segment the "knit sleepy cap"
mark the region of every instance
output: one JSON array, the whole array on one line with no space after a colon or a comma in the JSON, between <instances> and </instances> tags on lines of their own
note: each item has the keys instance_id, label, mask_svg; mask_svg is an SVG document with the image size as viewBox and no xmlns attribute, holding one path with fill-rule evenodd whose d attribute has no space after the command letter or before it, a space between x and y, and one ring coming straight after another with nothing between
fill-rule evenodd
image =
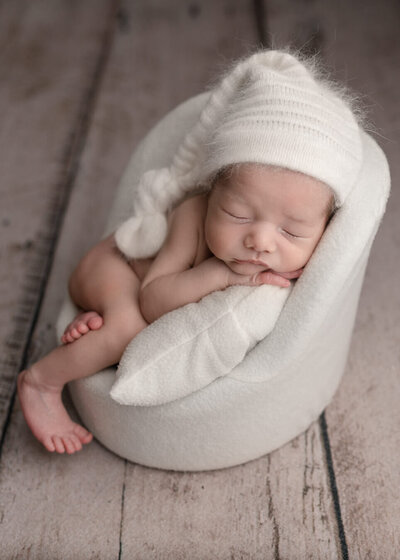
<instances>
[{"instance_id":1,"label":"knit sleepy cap","mask_svg":"<svg viewBox=\"0 0 400 560\"><path fill-rule=\"evenodd\" d=\"M351 110L341 98L313 76L311 72L294 56L285 52L268 50L257 53L238 63L211 93L196 125L188 133L177 151L170 167L144 173L135 191L133 203L134 215L119 227L115 235L117 246L129 258L142 258L152 256L161 248L167 233L166 213L188 193L201 185L209 186L211 178L220 170L228 165L242 163L258 163L278 166L306 174L327 184L333 190L337 206L341 206L355 183L361 167L362 155L360 128Z\"/></svg>"}]
</instances>

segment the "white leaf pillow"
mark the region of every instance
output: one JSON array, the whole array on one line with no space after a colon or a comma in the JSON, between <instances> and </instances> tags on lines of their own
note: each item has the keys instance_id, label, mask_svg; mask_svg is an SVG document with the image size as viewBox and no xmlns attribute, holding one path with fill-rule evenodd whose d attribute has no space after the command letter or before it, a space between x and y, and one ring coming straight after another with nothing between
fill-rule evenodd
<instances>
[{"instance_id":1,"label":"white leaf pillow","mask_svg":"<svg viewBox=\"0 0 400 560\"><path fill-rule=\"evenodd\" d=\"M110 392L111 397L120 404L144 406L163 404L186 396L206 386L222 376L229 374L234 367L240 363L248 352L272 330L292 288L281 288L269 285L256 287L234 286L223 291L213 292L197 303L190 304L166 314L139 333L128 345L121 359L117 372L117 379Z\"/></svg>"}]
</instances>

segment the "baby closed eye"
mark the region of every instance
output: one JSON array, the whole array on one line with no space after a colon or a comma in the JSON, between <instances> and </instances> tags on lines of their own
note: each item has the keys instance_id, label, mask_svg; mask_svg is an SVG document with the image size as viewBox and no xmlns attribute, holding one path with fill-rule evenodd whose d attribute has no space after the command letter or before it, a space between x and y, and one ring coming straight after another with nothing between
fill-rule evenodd
<instances>
[{"instance_id":1,"label":"baby closed eye","mask_svg":"<svg viewBox=\"0 0 400 560\"><path fill-rule=\"evenodd\" d=\"M225 209L222 209L224 213L228 215L236 220L241 221L249 221L250 219L249 217L237 215Z\"/></svg>"},{"instance_id":2,"label":"baby closed eye","mask_svg":"<svg viewBox=\"0 0 400 560\"><path fill-rule=\"evenodd\" d=\"M298 239L303 237L304 236L297 235L293 233L289 232L291 231L285 230L283 229L282 231L284 235L289 236L289 237Z\"/></svg>"},{"instance_id":3,"label":"baby closed eye","mask_svg":"<svg viewBox=\"0 0 400 560\"><path fill-rule=\"evenodd\" d=\"M301 235L298 231L296 234L289 230L282 228L281 227L280 231L283 236L289 239L294 240L303 240L312 239L312 236L307 232L302 232Z\"/></svg>"},{"instance_id":4,"label":"baby closed eye","mask_svg":"<svg viewBox=\"0 0 400 560\"><path fill-rule=\"evenodd\" d=\"M225 208L221 208L223 212L231 218L240 223L247 223L251 221L253 219L250 217L236 214L234 211L228 210ZM296 234L288 230L283 228L279 228L279 232L286 237L293 239L300 239L305 238L308 236Z\"/></svg>"}]
</instances>

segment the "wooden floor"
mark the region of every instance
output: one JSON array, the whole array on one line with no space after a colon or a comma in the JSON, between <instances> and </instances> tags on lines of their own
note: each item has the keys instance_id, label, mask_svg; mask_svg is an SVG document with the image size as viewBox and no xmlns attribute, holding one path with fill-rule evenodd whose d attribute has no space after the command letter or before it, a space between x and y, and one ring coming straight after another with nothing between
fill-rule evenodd
<instances>
[{"instance_id":1,"label":"wooden floor","mask_svg":"<svg viewBox=\"0 0 400 560\"><path fill-rule=\"evenodd\" d=\"M19 559L171 559L349 559L391 560L400 558L400 292L399 288L400 204L400 103L400 6L397 0L187 0L1 0L0 5L0 196L0 315L0 425L2 430L0 484L0 560ZM279 46L291 43L312 52L319 51L335 76L350 85L364 99L376 128L373 134L390 159L393 185L390 203L370 256L346 372L333 402L307 432L272 454L238 467L207 473L179 473L146 468L120 459L95 442L74 456L55 456L44 451L26 428L15 392L16 373L56 345L54 325L65 294L68 275L81 255L100 238L118 180L136 143L165 112L211 83L225 63L261 44Z\"/></svg>"}]
</instances>

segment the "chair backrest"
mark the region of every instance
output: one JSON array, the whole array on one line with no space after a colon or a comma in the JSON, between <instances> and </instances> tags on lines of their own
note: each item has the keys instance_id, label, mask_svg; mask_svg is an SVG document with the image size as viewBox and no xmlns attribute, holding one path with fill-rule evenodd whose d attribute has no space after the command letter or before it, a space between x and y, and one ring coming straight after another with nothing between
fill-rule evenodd
<instances>
[{"instance_id":1,"label":"chair backrest","mask_svg":"<svg viewBox=\"0 0 400 560\"><path fill-rule=\"evenodd\" d=\"M331 221L302 276L297 282L272 332L249 354L245 372L239 366L234 376L256 381L257 377L248 373L252 371L263 371L252 367L252 361L265 360L264 373L257 376L262 381L276 375L289 364L317 346L330 355L330 348L335 348L338 362L345 361L351 334L357 309L357 305L370 250L385 209L390 187L390 177L387 161L381 149L371 137L363 132L363 167L353 191ZM347 332L347 340L343 335ZM341 351L345 356L340 356Z\"/></svg>"}]
</instances>

